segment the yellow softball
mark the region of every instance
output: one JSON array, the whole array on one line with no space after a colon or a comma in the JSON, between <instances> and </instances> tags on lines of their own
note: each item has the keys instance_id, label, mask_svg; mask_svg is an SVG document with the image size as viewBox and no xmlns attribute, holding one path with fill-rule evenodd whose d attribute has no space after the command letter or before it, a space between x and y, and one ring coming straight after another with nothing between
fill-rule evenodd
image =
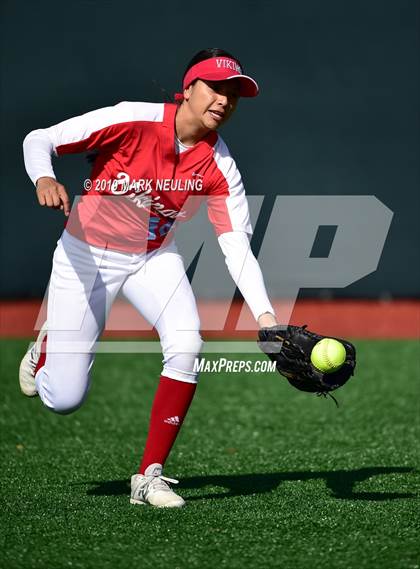
<instances>
[{"instance_id":1,"label":"yellow softball","mask_svg":"<svg viewBox=\"0 0 420 569\"><path fill-rule=\"evenodd\" d=\"M324 373L331 373L336 371L344 364L346 357L346 351L344 345L340 342L331 338L324 338L315 345L311 353L311 361L314 367Z\"/></svg>"}]
</instances>

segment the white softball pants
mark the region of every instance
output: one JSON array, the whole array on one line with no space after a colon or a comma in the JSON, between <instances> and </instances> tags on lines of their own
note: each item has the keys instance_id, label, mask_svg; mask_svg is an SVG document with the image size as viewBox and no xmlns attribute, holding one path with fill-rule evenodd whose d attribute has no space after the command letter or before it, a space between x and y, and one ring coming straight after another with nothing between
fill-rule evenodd
<instances>
[{"instance_id":1,"label":"white softball pants","mask_svg":"<svg viewBox=\"0 0 420 569\"><path fill-rule=\"evenodd\" d=\"M36 374L36 384L39 395L44 404L53 411L64 414L74 411L83 403L90 387L90 374L95 355L95 345L104 328L112 304L118 293L122 294L158 332L163 354L163 375L173 379L193 383L197 382L197 374L194 370L194 362L201 349L200 324L194 296L184 268L183 261L174 244L149 253L133 254L117 252L92 246L76 238L64 231L55 251L48 295L46 363Z\"/></svg>"}]
</instances>

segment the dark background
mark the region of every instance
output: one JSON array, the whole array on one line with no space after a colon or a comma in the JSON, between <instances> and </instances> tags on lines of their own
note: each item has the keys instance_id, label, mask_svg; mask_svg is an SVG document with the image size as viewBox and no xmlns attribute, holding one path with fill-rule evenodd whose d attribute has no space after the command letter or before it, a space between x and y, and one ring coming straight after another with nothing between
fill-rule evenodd
<instances>
[{"instance_id":1,"label":"dark background","mask_svg":"<svg viewBox=\"0 0 420 569\"><path fill-rule=\"evenodd\" d=\"M1 173L2 193L1 216L1 295L4 299L42 296L49 277L51 256L63 225L63 214L37 206L34 189L24 170L21 147L23 138L30 130L47 126L96 108L111 105L123 100L163 101L162 92L156 82L171 94L179 89L182 73L191 56L204 47L217 46L231 51L260 83L261 95L255 100L241 100L236 116L221 132L241 170L248 194L288 194L375 195L395 213L378 270L348 288L334 291L334 296L384 298L417 296L420 289L419 248L419 165L420 147L419 124L419 4L416 0L312 1L200 3L77 0L67 4L50 1L31 3L3 1L1 7L2 76L1 93ZM56 174L72 195L77 194L89 169L83 156L67 156L54 163ZM306 296L316 296L323 291L309 290Z\"/></svg>"}]
</instances>

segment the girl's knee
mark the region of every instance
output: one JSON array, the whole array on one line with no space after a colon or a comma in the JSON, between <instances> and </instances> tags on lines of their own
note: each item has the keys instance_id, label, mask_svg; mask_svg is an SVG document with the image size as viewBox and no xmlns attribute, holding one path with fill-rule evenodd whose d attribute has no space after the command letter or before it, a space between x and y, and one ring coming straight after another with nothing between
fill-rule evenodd
<instances>
[{"instance_id":1,"label":"girl's knee","mask_svg":"<svg viewBox=\"0 0 420 569\"><path fill-rule=\"evenodd\" d=\"M52 403L52 407L49 407L51 411L58 414L65 415L70 414L74 412L81 407L86 397L86 393L81 394L76 393L63 397L62 395L55 397Z\"/></svg>"},{"instance_id":2,"label":"girl's knee","mask_svg":"<svg viewBox=\"0 0 420 569\"><path fill-rule=\"evenodd\" d=\"M37 390L42 401L47 408L56 413L61 414L69 414L77 410L83 403L87 395L90 384L89 375L83 374L68 374L63 371L52 373L44 366L36 379Z\"/></svg>"},{"instance_id":3,"label":"girl's knee","mask_svg":"<svg viewBox=\"0 0 420 569\"><path fill-rule=\"evenodd\" d=\"M190 382L196 382L198 377L197 364L197 357L200 353L203 345L203 340L198 332L185 332L172 335L171 342L164 347L163 374L174 379Z\"/></svg>"},{"instance_id":4,"label":"girl's knee","mask_svg":"<svg viewBox=\"0 0 420 569\"><path fill-rule=\"evenodd\" d=\"M201 352L203 341L199 332L197 331L189 331L176 334L173 341L174 351L181 354L188 354L195 357Z\"/></svg>"}]
</instances>

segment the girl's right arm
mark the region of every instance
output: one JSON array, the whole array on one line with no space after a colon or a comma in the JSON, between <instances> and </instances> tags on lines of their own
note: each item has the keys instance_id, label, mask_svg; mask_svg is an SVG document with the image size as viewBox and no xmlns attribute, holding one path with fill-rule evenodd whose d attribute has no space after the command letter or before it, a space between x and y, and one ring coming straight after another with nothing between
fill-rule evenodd
<instances>
[{"instance_id":1,"label":"girl's right arm","mask_svg":"<svg viewBox=\"0 0 420 569\"><path fill-rule=\"evenodd\" d=\"M27 173L35 185L37 198L40 205L62 210L67 217L70 212L70 201L65 187L56 180L52 166L52 162L51 158L54 151L53 143L49 136L47 129L39 129L28 134L24 141L23 146L25 166Z\"/></svg>"},{"instance_id":2,"label":"girl's right arm","mask_svg":"<svg viewBox=\"0 0 420 569\"><path fill-rule=\"evenodd\" d=\"M119 139L125 135L121 125L133 120L133 113L132 104L124 102L111 107L101 108L67 120L48 128L34 130L27 135L23 144L25 167L28 174L35 186L39 203L43 206L58 208L64 211L65 215L69 215L70 209L70 201L65 187L57 181L52 165L52 155L58 156L69 153L77 153L102 148L110 144L118 144Z\"/></svg>"},{"instance_id":3,"label":"girl's right arm","mask_svg":"<svg viewBox=\"0 0 420 569\"><path fill-rule=\"evenodd\" d=\"M36 183L36 192L39 204L43 206L51 207L57 209L63 210L67 217L70 213L70 201L66 189L62 184L58 183L56 179L51 177L40 177Z\"/></svg>"}]
</instances>

